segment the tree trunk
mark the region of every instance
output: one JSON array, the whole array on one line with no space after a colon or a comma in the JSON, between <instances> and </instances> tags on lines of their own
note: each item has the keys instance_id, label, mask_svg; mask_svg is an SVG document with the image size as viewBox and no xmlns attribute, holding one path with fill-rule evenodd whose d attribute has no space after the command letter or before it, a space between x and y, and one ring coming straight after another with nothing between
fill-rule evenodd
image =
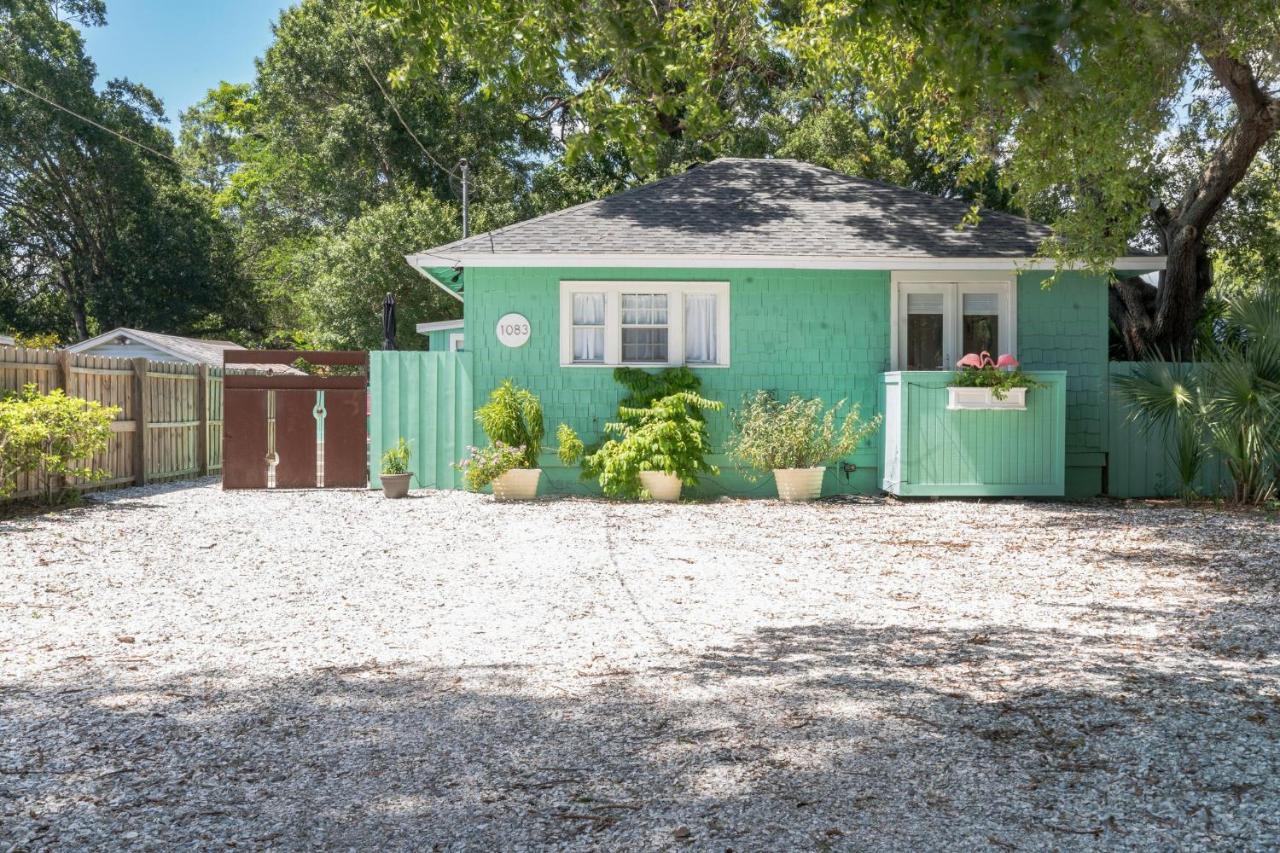
<instances>
[{"instance_id":1,"label":"tree trunk","mask_svg":"<svg viewBox=\"0 0 1280 853\"><path fill-rule=\"evenodd\" d=\"M1251 66L1222 52L1206 52L1202 49L1203 58L1235 103L1237 115L1235 124L1173 211L1157 203L1151 214L1168 261L1157 288L1133 278L1114 283L1110 290L1110 317L1120 337L1113 349L1131 361L1154 356L1175 359L1189 359L1206 296L1212 285L1212 267L1204 237L1218 211L1246 174L1257 154L1280 130L1280 102L1261 89Z\"/></svg>"},{"instance_id":2,"label":"tree trunk","mask_svg":"<svg viewBox=\"0 0 1280 853\"><path fill-rule=\"evenodd\" d=\"M67 300L67 304L73 320L77 341L82 341L88 339L87 314L84 296L74 284L65 270L59 270L59 282Z\"/></svg>"}]
</instances>

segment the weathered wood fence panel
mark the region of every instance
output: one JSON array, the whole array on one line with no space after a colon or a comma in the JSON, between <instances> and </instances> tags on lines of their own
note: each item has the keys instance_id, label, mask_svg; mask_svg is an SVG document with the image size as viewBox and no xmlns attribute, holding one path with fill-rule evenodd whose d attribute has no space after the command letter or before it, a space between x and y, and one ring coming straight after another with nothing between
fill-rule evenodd
<instances>
[{"instance_id":1,"label":"weathered wood fence panel","mask_svg":"<svg viewBox=\"0 0 1280 853\"><path fill-rule=\"evenodd\" d=\"M64 351L0 347L0 392L20 390L31 383L43 392L62 387L68 395L120 408L107 449L92 460L92 466L110 472L107 479L91 483L72 483L83 490L193 477L222 471L223 367L72 354ZM14 498L29 497L37 493L34 478L21 478Z\"/></svg>"}]
</instances>

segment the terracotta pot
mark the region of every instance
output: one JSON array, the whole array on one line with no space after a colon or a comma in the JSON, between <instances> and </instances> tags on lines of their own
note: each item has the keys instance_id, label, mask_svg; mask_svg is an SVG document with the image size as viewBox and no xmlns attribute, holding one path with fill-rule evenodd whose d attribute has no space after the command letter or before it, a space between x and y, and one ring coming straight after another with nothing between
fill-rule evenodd
<instances>
[{"instance_id":1,"label":"terracotta pot","mask_svg":"<svg viewBox=\"0 0 1280 853\"><path fill-rule=\"evenodd\" d=\"M655 471L640 471L639 476L642 485L649 494L652 500L662 502L675 502L680 499L682 484L680 478L674 475Z\"/></svg>"},{"instance_id":2,"label":"terracotta pot","mask_svg":"<svg viewBox=\"0 0 1280 853\"><path fill-rule=\"evenodd\" d=\"M409 491L411 478L415 475L411 472L400 474L382 474L380 478L385 498L394 499L406 497Z\"/></svg>"},{"instance_id":3,"label":"terracotta pot","mask_svg":"<svg viewBox=\"0 0 1280 853\"><path fill-rule=\"evenodd\" d=\"M807 468L775 469L774 474L779 498L784 501L810 501L821 497L823 479L825 471L824 466Z\"/></svg>"},{"instance_id":4,"label":"terracotta pot","mask_svg":"<svg viewBox=\"0 0 1280 853\"><path fill-rule=\"evenodd\" d=\"M501 501L531 500L535 498L542 469L534 469L516 468L507 471L493 481L492 486L495 499Z\"/></svg>"}]
</instances>

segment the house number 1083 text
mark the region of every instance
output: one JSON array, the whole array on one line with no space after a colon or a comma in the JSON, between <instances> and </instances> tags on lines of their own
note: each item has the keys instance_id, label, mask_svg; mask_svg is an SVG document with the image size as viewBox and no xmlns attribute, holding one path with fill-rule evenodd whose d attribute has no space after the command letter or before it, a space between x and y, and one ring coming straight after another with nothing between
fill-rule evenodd
<instances>
[{"instance_id":1,"label":"house number 1083 text","mask_svg":"<svg viewBox=\"0 0 1280 853\"><path fill-rule=\"evenodd\" d=\"M518 347L527 343L531 335L531 326L527 318L517 313L509 313L502 316L498 321L496 328L497 337L502 344L508 347Z\"/></svg>"}]
</instances>

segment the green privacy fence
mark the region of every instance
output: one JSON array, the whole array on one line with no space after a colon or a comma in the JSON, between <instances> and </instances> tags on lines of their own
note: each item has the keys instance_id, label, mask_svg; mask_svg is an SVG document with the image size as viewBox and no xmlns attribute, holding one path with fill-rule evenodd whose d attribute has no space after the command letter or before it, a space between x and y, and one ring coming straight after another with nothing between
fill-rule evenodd
<instances>
[{"instance_id":1,"label":"green privacy fence","mask_svg":"<svg viewBox=\"0 0 1280 853\"><path fill-rule=\"evenodd\" d=\"M1173 438L1159 431L1144 431L1140 424L1130 419L1130 407L1118 397L1114 379L1133 375L1141 366L1141 362L1110 362L1109 367L1111 394L1108 423L1108 457L1106 493L1114 498L1176 497L1180 490L1180 482L1172 456ZM1220 458L1213 456L1203 466L1195 483L1196 491L1202 495L1213 496L1229 490L1230 478Z\"/></svg>"},{"instance_id":2,"label":"green privacy fence","mask_svg":"<svg viewBox=\"0 0 1280 853\"><path fill-rule=\"evenodd\" d=\"M452 465L465 455L467 446L473 443L473 392L471 354L466 352L392 352L370 352L370 449L371 485L377 487L381 454L403 436L414 451L410 468L415 472L412 488L461 488L461 478Z\"/></svg>"},{"instance_id":3,"label":"green privacy fence","mask_svg":"<svg viewBox=\"0 0 1280 853\"><path fill-rule=\"evenodd\" d=\"M900 496L1063 496L1065 489L1066 375L1065 371L1039 371L1029 375L1040 385L1027 391L1025 411L957 410L948 409L948 387L953 379L950 372L902 372L884 373L885 438L884 489Z\"/></svg>"}]
</instances>

